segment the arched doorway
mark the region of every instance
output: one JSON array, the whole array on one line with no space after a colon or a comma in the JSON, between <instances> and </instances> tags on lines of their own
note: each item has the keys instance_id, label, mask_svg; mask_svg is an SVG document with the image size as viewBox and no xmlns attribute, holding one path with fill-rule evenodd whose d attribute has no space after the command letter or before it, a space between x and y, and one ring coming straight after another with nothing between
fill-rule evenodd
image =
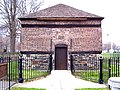
<instances>
[{"instance_id":1,"label":"arched doorway","mask_svg":"<svg viewBox=\"0 0 120 90\"><path fill-rule=\"evenodd\" d=\"M67 58L67 45L65 44L57 44L55 47L55 70L67 70L67 66L68 64L67 61L68 63Z\"/></svg>"}]
</instances>

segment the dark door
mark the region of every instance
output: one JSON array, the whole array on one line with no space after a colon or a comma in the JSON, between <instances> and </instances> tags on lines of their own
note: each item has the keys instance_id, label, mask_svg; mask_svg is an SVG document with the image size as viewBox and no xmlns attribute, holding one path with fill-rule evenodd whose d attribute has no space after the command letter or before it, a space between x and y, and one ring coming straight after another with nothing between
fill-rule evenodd
<instances>
[{"instance_id":1,"label":"dark door","mask_svg":"<svg viewBox=\"0 0 120 90\"><path fill-rule=\"evenodd\" d=\"M55 48L55 70L67 70L67 45L61 44L60 45L56 45Z\"/></svg>"}]
</instances>

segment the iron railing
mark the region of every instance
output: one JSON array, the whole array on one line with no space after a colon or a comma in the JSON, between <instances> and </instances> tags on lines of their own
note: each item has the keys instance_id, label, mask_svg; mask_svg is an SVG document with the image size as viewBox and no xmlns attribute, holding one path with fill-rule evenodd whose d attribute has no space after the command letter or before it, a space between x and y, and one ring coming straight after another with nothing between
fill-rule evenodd
<instances>
[{"instance_id":1,"label":"iron railing","mask_svg":"<svg viewBox=\"0 0 120 90\"><path fill-rule=\"evenodd\" d=\"M49 59L50 55L48 54L23 54L21 58L22 58L22 62L18 62L23 64L22 65L21 69L19 65L19 70L20 72L22 68L22 75L19 75L21 80L22 77L23 78L25 82L26 81L30 81L37 78L44 77L48 75L50 71L49 68L49 63L50 59L49 61L50 57Z\"/></svg>"},{"instance_id":2,"label":"iron railing","mask_svg":"<svg viewBox=\"0 0 120 90\"><path fill-rule=\"evenodd\" d=\"M97 55L98 54L74 54L73 56L73 60L75 72L74 75L78 77L78 78L82 78L82 79L91 81L96 82L100 81L99 80L99 77L100 73L99 75L100 69L100 61Z\"/></svg>"},{"instance_id":3,"label":"iron railing","mask_svg":"<svg viewBox=\"0 0 120 90\"><path fill-rule=\"evenodd\" d=\"M110 77L119 77L120 75L120 54L118 53L115 53L111 54L104 54L103 57L103 79L106 84L108 80Z\"/></svg>"},{"instance_id":4,"label":"iron railing","mask_svg":"<svg viewBox=\"0 0 120 90\"><path fill-rule=\"evenodd\" d=\"M112 77L120 77L120 54L118 53L108 54L109 53L101 55L103 56L103 58L99 58L97 54L88 54L84 55L86 54L78 55L80 54L74 55L73 56L73 62L75 67L75 71L74 75L82 79L91 81L100 83L100 84L104 83L107 84L109 78Z\"/></svg>"},{"instance_id":5,"label":"iron railing","mask_svg":"<svg viewBox=\"0 0 120 90\"><path fill-rule=\"evenodd\" d=\"M16 83L17 83L18 75L18 66L19 54L18 53L14 54L7 53L3 53L1 54L0 55L0 90L5 90L9 89L10 90L10 87Z\"/></svg>"},{"instance_id":6,"label":"iron railing","mask_svg":"<svg viewBox=\"0 0 120 90\"><path fill-rule=\"evenodd\" d=\"M5 53L0 55L0 90L5 90L9 89L10 90L11 86L17 83L17 82L22 83L26 81L30 81L34 79L36 79L47 76L50 72L53 69L51 68L52 62L51 63L50 65L49 62L52 61L52 58L49 54L18 54L20 53L15 54Z\"/></svg>"}]
</instances>

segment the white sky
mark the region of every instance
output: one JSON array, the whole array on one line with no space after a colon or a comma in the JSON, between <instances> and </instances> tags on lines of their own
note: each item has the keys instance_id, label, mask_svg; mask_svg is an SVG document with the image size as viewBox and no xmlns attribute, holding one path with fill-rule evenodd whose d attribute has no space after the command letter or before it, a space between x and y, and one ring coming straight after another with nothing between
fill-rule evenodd
<instances>
[{"instance_id":1,"label":"white sky","mask_svg":"<svg viewBox=\"0 0 120 90\"><path fill-rule=\"evenodd\" d=\"M120 45L120 25L119 27L120 23L119 24L120 16L120 0L44 0L44 4L41 6L41 10L42 9L55 5L60 3L68 5L81 10L86 11L90 13L92 13L100 16L105 17L103 21L102 20L102 25L103 39L103 43L108 42L115 42L115 43ZM109 34L109 36L106 35Z\"/></svg>"}]
</instances>

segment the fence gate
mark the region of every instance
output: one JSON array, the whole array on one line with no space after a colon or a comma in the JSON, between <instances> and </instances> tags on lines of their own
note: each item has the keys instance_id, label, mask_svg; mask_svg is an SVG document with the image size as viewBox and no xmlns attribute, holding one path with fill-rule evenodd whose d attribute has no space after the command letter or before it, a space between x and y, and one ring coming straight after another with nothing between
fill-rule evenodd
<instances>
[{"instance_id":1,"label":"fence gate","mask_svg":"<svg viewBox=\"0 0 120 90\"><path fill-rule=\"evenodd\" d=\"M17 82L21 83L26 81L30 81L34 79L47 76L50 72L52 68L49 67L51 66L49 62L52 61L51 55L47 54L13 54L7 53L5 54L0 54L0 90L10 90L11 86L17 83ZM52 65L52 62L51 63Z\"/></svg>"},{"instance_id":2,"label":"fence gate","mask_svg":"<svg viewBox=\"0 0 120 90\"><path fill-rule=\"evenodd\" d=\"M72 68L73 68L75 72L73 72L74 75L85 80L92 81L98 83L99 79L100 67L100 61L97 54L82 53L78 54L80 53L76 54L78 53L74 54L72 54L73 58L73 64Z\"/></svg>"},{"instance_id":3,"label":"fence gate","mask_svg":"<svg viewBox=\"0 0 120 90\"><path fill-rule=\"evenodd\" d=\"M13 54L7 53L3 53L1 54L0 55L0 90L5 90L9 89L10 90L10 87L16 83L17 83L19 73L18 75L18 66L19 54Z\"/></svg>"},{"instance_id":4,"label":"fence gate","mask_svg":"<svg viewBox=\"0 0 120 90\"><path fill-rule=\"evenodd\" d=\"M20 67L20 73L23 75L20 75L19 82L21 82L22 84L24 78L24 83L26 81L30 81L34 79L47 76L50 72L51 71L50 68L50 64L49 66L50 62L49 64L50 60L50 54L22 54L21 58Z\"/></svg>"}]
</instances>

